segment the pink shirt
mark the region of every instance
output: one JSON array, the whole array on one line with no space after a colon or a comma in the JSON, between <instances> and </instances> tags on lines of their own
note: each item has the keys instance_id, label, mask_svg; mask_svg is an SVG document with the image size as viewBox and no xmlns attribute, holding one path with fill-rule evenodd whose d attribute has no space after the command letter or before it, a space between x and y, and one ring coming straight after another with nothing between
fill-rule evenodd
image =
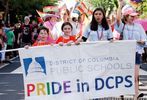
<instances>
[{"instance_id":1,"label":"pink shirt","mask_svg":"<svg viewBox=\"0 0 147 100\"><path fill-rule=\"evenodd\" d=\"M55 22L45 21L47 22L44 22L43 26L47 28L48 28L51 32L55 24Z\"/></svg>"}]
</instances>

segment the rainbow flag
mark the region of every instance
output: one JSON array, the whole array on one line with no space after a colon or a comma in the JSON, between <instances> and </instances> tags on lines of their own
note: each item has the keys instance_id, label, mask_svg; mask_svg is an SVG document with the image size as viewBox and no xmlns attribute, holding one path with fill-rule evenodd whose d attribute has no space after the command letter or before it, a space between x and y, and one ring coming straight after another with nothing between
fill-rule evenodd
<instances>
[{"instance_id":1,"label":"rainbow flag","mask_svg":"<svg viewBox=\"0 0 147 100\"><path fill-rule=\"evenodd\" d=\"M43 7L43 12L59 12L59 10L58 6L47 6Z\"/></svg>"},{"instance_id":2,"label":"rainbow flag","mask_svg":"<svg viewBox=\"0 0 147 100\"><path fill-rule=\"evenodd\" d=\"M92 14L92 11L87 8L84 2L77 2L76 6L75 4L75 9L73 9L77 11L74 11L74 12L78 11L80 14L84 14L82 13L90 15Z\"/></svg>"},{"instance_id":3,"label":"rainbow flag","mask_svg":"<svg viewBox=\"0 0 147 100\"><path fill-rule=\"evenodd\" d=\"M48 17L60 17L58 15L52 14L47 13L36 10L36 11L38 14L42 19L46 19Z\"/></svg>"},{"instance_id":4,"label":"rainbow flag","mask_svg":"<svg viewBox=\"0 0 147 100\"><path fill-rule=\"evenodd\" d=\"M41 18L45 17L47 14L43 12L36 10L36 11Z\"/></svg>"}]
</instances>

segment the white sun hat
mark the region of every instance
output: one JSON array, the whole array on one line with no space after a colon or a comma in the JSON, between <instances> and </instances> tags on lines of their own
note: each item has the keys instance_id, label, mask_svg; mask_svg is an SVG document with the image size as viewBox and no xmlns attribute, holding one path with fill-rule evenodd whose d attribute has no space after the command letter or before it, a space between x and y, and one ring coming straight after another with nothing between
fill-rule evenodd
<instances>
[{"instance_id":1,"label":"white sun hat","mask_svg":"<svg viewBox=\"0 0 147 100\"><path fill-rule=\"evenodd\" d=\"M138 14L135 10L134 8L133 10L133 7L129 5L125 5L122 9L122 14L125 15L137 16Z\"/></svg>"}]
</instances>

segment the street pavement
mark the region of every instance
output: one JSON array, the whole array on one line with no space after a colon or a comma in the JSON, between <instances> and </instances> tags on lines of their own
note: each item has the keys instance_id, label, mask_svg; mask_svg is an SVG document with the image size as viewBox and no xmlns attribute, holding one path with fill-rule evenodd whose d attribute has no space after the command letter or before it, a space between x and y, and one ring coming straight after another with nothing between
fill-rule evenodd
<instances>
[{"instance_id":1,"label":"street pavement","mask_svg":"<svg viewBox=\"0 0 147 100\"><path fill-rule=\"evenodd\" d=\"M142 93L144 93L146 98L147 98L147 62L146 64L142 64L141 68L139 74L140 72L139 79L142 84L140 84L139 89ZM146 99L146 100L147 100L147 99Z\"/></svg>"},{"instance_id":2,"label":"street pavement","mask_svg":"<svg viewBox=\"0 0 147 100\"><path fill-rule=\"evenodd\" d=\"M17 57L13 59L11 64L7 64L2 66L0 66L0 100L24 100L24 92L23 79L22 70L19 59L18 57ZM139 87L140 93L144 93L144 97L139 100L147 100L147 64L143 64L141 67L139 74L140 74L139 79L141 83ZM122 99L114 98L111 98L107 99L99 99L102 100L120 100ZM133 100L131 99L123 99L126 100ZM129 98L133 98L131 97L126 97Z\"/></svg>"}]
</instances>

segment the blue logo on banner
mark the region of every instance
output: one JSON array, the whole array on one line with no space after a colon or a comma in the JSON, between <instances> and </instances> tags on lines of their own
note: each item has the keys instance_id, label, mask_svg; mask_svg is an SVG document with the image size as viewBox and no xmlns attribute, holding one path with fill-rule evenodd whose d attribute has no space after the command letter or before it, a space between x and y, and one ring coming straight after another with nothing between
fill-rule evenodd
<instances>
[{"instance_id":1,"label":"blue logo on banner","mask_svg":"<svg viewBox=\"0 0 147 100\"><path fill-rule=\"evenodd\" d=\"M34 62L32 58L24 58L23 60L26 77L28 74L28 72L31 64L34 64L33 68L34 67L33 69L35 69L34 72L41 72L45 74L46 74L46 67L44 57L35 57L35 61ZM35 65L37 64L38 65L39 63L39 67ZM38 71L41 70L43 71ZM41 68L39 69L37 68Z\"/></svg>"}]
</instances>

